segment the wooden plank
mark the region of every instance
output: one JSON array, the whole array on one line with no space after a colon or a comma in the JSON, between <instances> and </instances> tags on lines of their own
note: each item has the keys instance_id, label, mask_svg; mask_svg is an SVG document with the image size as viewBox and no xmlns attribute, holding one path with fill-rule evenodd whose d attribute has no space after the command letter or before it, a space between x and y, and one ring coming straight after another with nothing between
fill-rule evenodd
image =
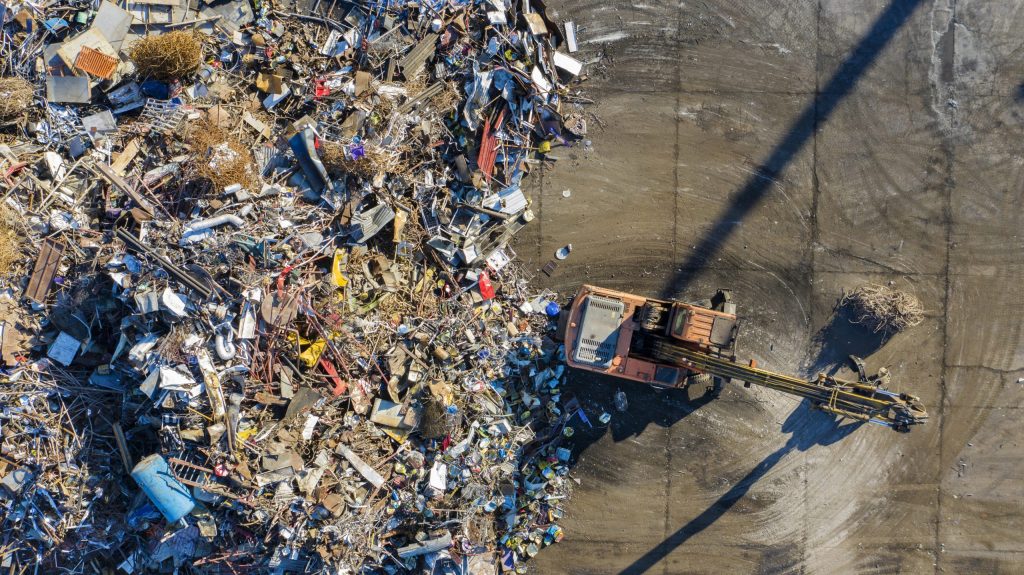
<instances>
[{"instance_id":1,"label":"wooden plank","mask_svg":"<svg viewBox=\"0 0 1024 575\"><path fill-rule=\"evenodd\" d=\"M34 266L33 272L25 291L24 296L40 304L45 304L47 294L58 269L61 258L66 248L65 243L52 239L47 239L43 244Z\"/></svg>"},{"instance_id":2,"label":"wooden plank","mask_svg":"<svg viewBox=\"0 0 1024 575\"><path fill-rule=\"evenodd\" d=\"M96 163L95 165L100 175L121 192L131 197L137 205L152 216L155 216L155 211L151 203L144 198L135 188L130 185L108 165L103 163Z\"/></svg>"},{"instance_id":3,"label":"wooden plank","mask_svg":"<svg viewBox=\"0 0 1024 575\"><path fill-rule=\"evenodd\" d=\"M116 173L123 176L128 165L133 160L140 150L139 142L140 138L133 138L125 147L123 151L115 156L114 160L111 166Z\"/></svg>"}]
</instances>

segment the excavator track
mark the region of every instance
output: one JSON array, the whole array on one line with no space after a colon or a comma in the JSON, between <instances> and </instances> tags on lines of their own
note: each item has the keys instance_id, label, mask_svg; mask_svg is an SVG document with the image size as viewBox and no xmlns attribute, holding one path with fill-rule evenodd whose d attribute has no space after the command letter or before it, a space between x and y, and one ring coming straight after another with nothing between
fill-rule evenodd
<instances>
[{"instance_id":1,"label":"excavator track","mask_svg":"<svg viewBox=\"0 0 1024 575\"><path fill-rule=\"evenodd\" d=\"M846 381L822 374L815 380L808 381L795 377L766 371L675 344L667 340L658 340L651 343L650 352L655 359L683 367L692 371L769 388L809 400L816 408L829 413L890 427L898 431L908 431L910 426L923 423L928 417L917 396L894 393L868 383Z\"/></svg>"}]
</instances>

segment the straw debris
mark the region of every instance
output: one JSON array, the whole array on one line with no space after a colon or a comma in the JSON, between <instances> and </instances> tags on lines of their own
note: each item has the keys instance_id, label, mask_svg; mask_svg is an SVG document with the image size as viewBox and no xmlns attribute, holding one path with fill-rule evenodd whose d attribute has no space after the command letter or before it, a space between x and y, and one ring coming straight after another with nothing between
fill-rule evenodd
<instances>
[{"instance_id":1,"label":"straw debris","mask_svg":"<svg viewBox=\"0 0 1024 575\"><path fill-rule=\"evenodd\" d=\"M165 81L188 77L197 71L202 61L202 45L198 36L192 32L176 31L168 33L143 37L133 44L130 50L130 57L135 64L141 77L150 77Z\"/></svg>"},{"instance_id":2,"label":"straw debris","mask_svg":"<svg viewBox=\"0 0 1024 575\"><path fill-rule=\"evenodd\" d=\"M381 174L394 175L403 175L409 172L411 168L404 159L406 150L401 146L395 149L388 149L372 144L363 144L361 153L353 153L352 148L337 142L323 141L320 149L321 160L331 176L336 177L347 174L355 175L362 178L371 179Z\"/></svg>"},{"instance_id":3,"label":"straw debris","mask_svg":"<svg viewBox=\"0 0 1024 575\"><path fill-rule=\"evenodd\" d=\"M13 275L17 268L17 264L24 259L24 240L25 234L19 229L18 220L18 215L9 208L3 207L0 210L0 276L5 277Z\"/></svg>"},{"instance_id":4,"label":"straw debris","mask_svg":"<svg viewBox=\"0 0 1024 575\"><path fill-rule=\"evenodd\" d=\"M200 177L210 180L217 190L239 182L244 188L252 188L255 180L252 167L254 162L251 150L223 129L207 119L203 119L191 125L188 134L195 160L195 167Z\"/></svg>"},{"instance_id":5,"label":"straw debris","mask_svg":"<svg viewBox=\"0 0 1024 575\"><path fill-rule=\"evenodd\" d=\"M34 94L34 89L31 83L21 78L15 77L7 77L5 78L0 78L0 119L10 119L18 116L31 104Z\"/></svg>"},{"instance_id":6,"label":"straw debris","mask_svg":"<svg viewBox=\"0 0 1024 575\"><path fill-rule=\"evenodd\" d=\"M446 82L445 87L441 92L428 99L426 107L439 113L444 114L456 109L462 101L462 97L457 86L454 82Z\"/></svg>"},{"instance_id":7,"label":"straw debris","mask_svg":"<svg viewBox=\"0 0 1024 575\"><path fill-rule=\"evenodd\" d=\"M883 331L896 333L920 324L923 320L924 308L916 296L887 286L872 284L867 284L844 296L841 302L841 306L848 306L852 313L851 321L866 326L876 333Z\"/></svg>"}]
</instances>

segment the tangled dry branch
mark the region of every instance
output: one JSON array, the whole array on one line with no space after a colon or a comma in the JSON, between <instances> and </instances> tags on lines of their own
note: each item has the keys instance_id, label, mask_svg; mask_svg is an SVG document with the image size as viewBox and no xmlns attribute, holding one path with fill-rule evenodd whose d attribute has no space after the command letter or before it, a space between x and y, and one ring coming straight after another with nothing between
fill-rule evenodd
<instances>
[{"instance_id":1,"label":"tangled dry branch","mask_svg":"<svg viewBox=\"0 0 1024 575\"><path fill-rule=\"evenodd\" d=\"M236 138L212 122L204 119L194 123L188 130L188 136L194 155L196 169L201 176L210 180L216 189L220 190L229 185L237 183L248 189L252 189L256 182L252 151Z\"/></svg>"},{"instance_id":2,"label":"tangled dry branch","mask_svg":"<svg viewBox=\"0 0 1024 575\"><path fill-rule=\"evenodd\" d=\"M864 325L876 333L883 331L897 333L921 323L923 319L924 309L917 296L886 286L869 284L860 287L843 297L841 305L849 308L852 313L852 322Z\"/></svg>"},{"instance_id":3,"label":"tangled dry branch","mask_svg":"<svg viewBox=\"0 0 1024 575\"><path fill-rule=\"evenodd\" d=\"M344 145L336 142L323 141L320 153L322 161L330 174L335 177L347 174L353 174L363 178L373 178L379 174L407 176L412 168L408 158L410 147L406 145L402 145L386 148L372 144L364 144L363 149L363 155L357 158L353 158Z\"/></svg>"},{"instance_id":4,"label":"tangled dry branch","mask_svg":"<svg viewBox=\"0 0 1024 575\"><path fill-rule=\"evenodd\" d=\"M0 277L13 276L18 269L17 264L24 258L25 238L26 231L22 229L18 215L6 206L1 206L0 211Z\"/></svg>"}]
</instances>

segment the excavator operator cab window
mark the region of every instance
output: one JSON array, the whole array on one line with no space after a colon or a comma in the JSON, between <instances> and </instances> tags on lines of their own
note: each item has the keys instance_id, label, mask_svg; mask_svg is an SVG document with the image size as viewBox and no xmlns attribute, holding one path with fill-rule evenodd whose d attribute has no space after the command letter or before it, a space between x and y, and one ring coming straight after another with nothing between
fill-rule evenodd
<instances>
[{"instance_id":1,"label":"excavator operator cab window","mask_svg":"<svg viewBox=\"0 0 1024 575\"><path fill-rule=\"evenodd\" d=\"M677 307L673 316L671 328L672 334L677 337L682 338L685 332L687 321L691 312L690 310Z\"/></svg>"}]
</instances>

